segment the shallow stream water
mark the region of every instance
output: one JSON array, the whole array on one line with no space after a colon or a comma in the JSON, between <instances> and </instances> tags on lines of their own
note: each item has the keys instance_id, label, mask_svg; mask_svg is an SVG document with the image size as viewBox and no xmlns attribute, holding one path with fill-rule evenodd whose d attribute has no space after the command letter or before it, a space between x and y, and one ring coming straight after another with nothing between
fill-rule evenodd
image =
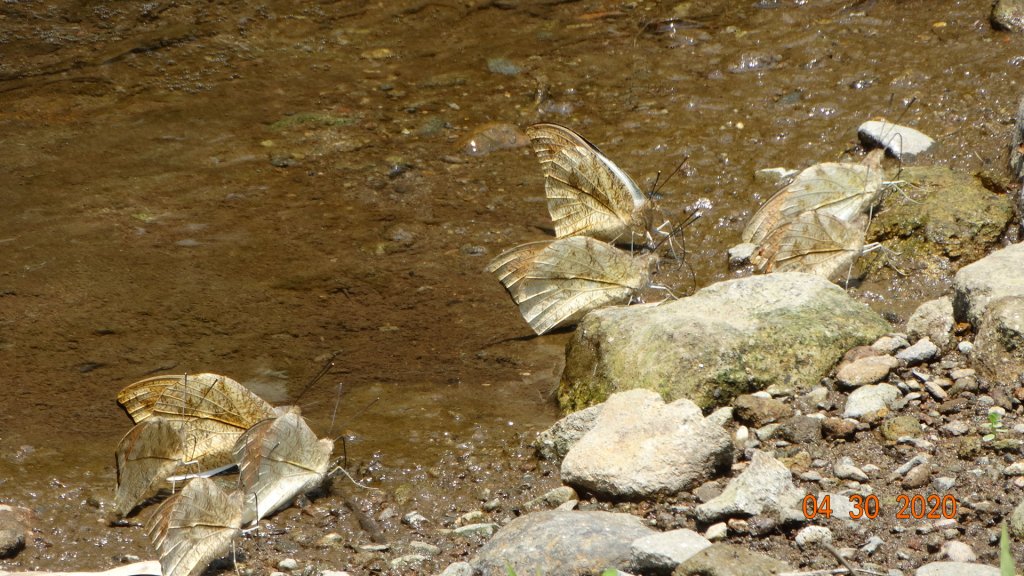
<instances>
[{"instance_id":1,"label":"shallow stream water","mask_svg":"<svg viewBox=\"0 0 1024 576\"><path fill-rule=\"evenodd\" d=\"M714 206L685 235L686 258L696 277L675 286L680 293L730 277L724 249L737 242L745 221L773 189L753 182L754 170L857 157L856 125L879 114L929 133L940 146L921 162L945 164L961 172L1004 171L1008 139L1024 73L1024 38L991 30L988 1L554 2L550 1L242 2L79 2L6 1L0 8L0 486L0 502L34 507L38 518L34 542L0 569L101 569L125 553L151 557L138 529L111 529L99 522L114 487L113 448L131 424L114 400L117 390L148 375L217 372L244 382L273 403L298 403L318 434L344 437L349 468L407 509L453 511L477 502L480 478L513 487L532 474L524 443L559 416L552 398L569 332L535 337L484 265L504 248L550 235L540 170L528 146L468 154L465 138L489 123L559 122L582 133L645 187L687 159L662 192L662 206L675 214L703 196ZM854 293L897 319L948 285L941 279L864 283ZM306 382L337 351L331 373L299 398Z\"/></svg>"}]
</instances>

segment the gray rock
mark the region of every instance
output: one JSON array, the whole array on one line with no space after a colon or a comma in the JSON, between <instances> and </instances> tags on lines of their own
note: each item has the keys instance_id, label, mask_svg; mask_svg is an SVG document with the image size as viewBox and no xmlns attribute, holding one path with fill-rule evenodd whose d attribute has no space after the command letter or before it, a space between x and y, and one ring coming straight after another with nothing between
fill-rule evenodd
<instances>
[{"instance_id":1,"label":"gray rock","mask_svg":"<svg viewBox=\"0 0 1024 576\"><path fill-rule=\"evenodd\" d=\"M540 496L529 501L524 504L527 509L532 510L543 508L554 508L572 500L578 500L578 496L575 490L568 486L562 486L553 489Z\"/></svg>"},{"instance_id":2,"label":"gray rock","mask_svg":"<svg viewBox=\"0 0 1024 576\"><path fill-rule=\"evenodd\" d=\"M888 122L871 120L863 123L858 129L858 134L865 143L884 147L890 154L899 159L908 160L930 149L934 144L934 140L921 132L915 129Z\"/></svg>"},{"instance_id":3,"label":"gray rock","mask_svg":"<svg viewBox=\"0 0 1024 576\"><path fill-rule=\"evenodd\" d=\"M458 536L466 538L479 537L490 537L499 528L497 524L491 523L475 523L473 524L469 524L453 529L452 533Z\"/></svg>"},{"instance_id":4,"label":"gray rock","mask_svg":"<svg viewBox=\"0 0 1024 576\"><path fill-rule=\"evenodd\" d=\"M708 421L721 426L725 426L731 423L734 419L734 411L732 406L725 406L716 410L707 416Z\"/></svg>"},{"instance_id":5,"label":"gray rock","mask_svg":"<svg viewBox=\"0 0 1024 576\"><path fill-rule=\"evenodd\" d=\"M902 348L909 346L909 342L907 341L906 337L901 334L892 334L883 336L870 345L871 348L876 350L881 354L891 354Z\"/></svg>"},{"instance_id":6,"label":"gray rock","mask_svg":"<svg viewBox=\"0 0 1024 576\"><path fill-rule=\"evenodd\" d=\"M783 422L776 434L776 436L792 443L799 444L811 443L816 442L822 438L822 419L811 416L799 415L790 418Z\"/></svg>"},{"instance_id":7,"label":"gray rock","mask_svg":"<svg viewBox=\"0 0 1024 576\"><path fill-rule=\"evenodd\" d=\"M781 511L794 507L802 495L798 495L792 480L792 474L786 466L765 452L755 450L751 463L743 472L729 482L721 495L696 507L694 511L697 520L705 524L732 517L749 517L768 511Z\"/></svg>"},{"instance_id":8,"label":"gray rock","mask_svg":"<svg viewBox=\"0 0 1024 576\"><path fill-rule=\"evenodd\" d=\"M982 375L991 381L1008 385L1018 382L1024 375L1024 296L1003 297L991 302L983 318L981 327L975 339L972 358L975 366Z\"/></svg>"},{"instance_id":9,"label":"gray rock","mask_svg":"<svg viewBox=\"0 0 1024 576\"><path fill-rule=\"evenodd\" d=\"M329 570L323 570L320 572L321 576L352 576L347 571ZM468 574L464 573L460 574L456 573L448 574L443 572L442 576L472 576L471 572Z\"/></svg>"},{"instance_id":10,"label":"gray rock","mask_svg":"<svg viewBox=\"0 0 1024 576\"><path fill-rule=\"evenodd\" d=\"M997 0L994 5L990 16L990 20L993 26L998 29L1015 32L1024 32L1024 0Z\"/></svg>"},{"instance_id":11,"label":"gray rock","mask_svg":"<svg viewBox=\"0 0 1024 576\"><path fill-rule=\"evenodd\" d=\"M446 567L439 576L473 576L474 572L473 567L469 562L455 562Z\"/></svg>"},{"instance_id":12,"label":"gray rock","mask_svg":"<svg viewBox=\"0 0 1024 576\"><path fill-rule=\"evenodd\" d=\"M848 388L853 388L870 384L875 384L885 379L891 370L899 366L900 362L895 357L886 355L864 357L840 366L836 374L836 378L840 384Z\"/></svg>"},{"instance_id":13,"label":"gray rock","mask_svg":"<svg viewBox=\"0 0 1024 576\"><path fill-rule=\"evenodd\" d=\"M884 542L880 537L876 536L871 536L868 541L859 549L869 555L873 555L884 543Z\"/></svg>"},{"instance_id":14,"label":"gray rock","mask_svg":"<svg viewBox=\"0 0 1024 576\"><path fill-rule=\"evenodd\" d=\"M631 544L632 552L632 565L633 569L644 574L652 573L661 574L670 574L675 567L703 549L711 546L711 542L699 534L687 529L680 529L654 534L637 539Z\"/></svg>"},{"instance_id":15,"label":"gray rock","mask_svg":"<svg viewBox=\"0 0 1024 576\"><path fill-rule=\"evenodd\" d=\"M1009 518L1007 525L1009 533L1018 540L1024 538L1024 499L1013 510Z\"/></svg>"},{"instance_id":16,"label":"gray rock","mask_svg":"<svg viewBox=\"0 0 1024 576\"><path fill-rule=\"evenodd\" d=\"M597 511L541 511L516 518L504 527L477 552L471 563L475 570L486 575L506 574L509 567L517 574L570 574L599 573L610 565L629 570L632 552L631 543L638 539L655 533L638 518L629 514Z\"/></svg>"},{"instance_id":17,"label":"gray rock","mask_svg":"<svg viewBox=\"0 0 1024 576\"><path fill-rule=\"evenodd\" d=\"M390 566L393 570L402 571L414 570L415 568L429 560L427 556L416 554L409 554L393 558L390 562Z\"/></svg>"},{"instance_id":18,"label":"gray rock","mask_svg":"<svg viewBox=\"0 0 1024 576\"><path fill-rule=\"evenodd\" d=\"M295 559L291 558L285 558L278 562L277 567L281 570L286 571L290 571L298 569L299 565Z\"/></svg>"},{"instance_id":19,"label":"gray rock","mask_svg":"<svg viewBox=\"0 0 1024 576\"><path fill-rule=\"evenodd\" d=\"M896 359L906 362L909 366L913 366L930 361L938 355L940 349L926 337L919 340L909 347L900 351L896 355Z\"/></svg>"},{"instance_id":20,"label":"gray rock","mask_svg":"<svg viewBox=\"0 0 1024 576\"><path fill-rule=\"evenodd\" d=\"M574 443L593 427L594 422L601 410L601 406L597 405L571 413L559 420L548 429L539 433L534 444L541 458L558 463L562 461Z\"/></svg>"},{"instance_id":21,"label":"gray rock","mask_svg":"<svg viewBox=\"0 0 1024 576\"><path fill-rule=\"evenodd\" d=\"M705 419L696 405L685 399L666 405L657 393L649 390L635 389L613 395L606 401L592 429L573 446L562 462L561 477L566 484L600 494L631 499L661 494L672 494L695 487L731 465L733 449L730 435L724 428Z\"/></svg>"},{"instance_id":22,"label":"gray rock","mask_svg":"<svg viewBox=\"0 0 1024 576\"><path fill-rule=\"evenodd\" d=\"M409 543L409 547L414 553L426 556L437 556L441 551L440 547L423 541L412 541Z\"/></svg>"},{"instance_id":23,"label":"gray rock","mask_svg":"<svg viewBox=\"0 0 1024 576\"><path fill-rule=\"evenodd\" d=\"M957 320L971 323L976 329L980 329L985 312L992 302L1008 296L1024 297L1024 243L1017 243L991 253L986 257L960 269L955 276L953 285L954 293L953 299L954 315Z\"/></svg>"},{"instance_id":24,"label":"gray rock","mask_svg":"<svg viewBox=\"0 0 1024 576\"><path fill-rule=\"evenodd\" d=\"M427 518L417 511L412 511L402 516L402 523L403 523L414 528L418 528L429 522Z\"/></svg>"},{"instance_id":25,"label":"gray rock","mask_svg":"<svg viewBox=\"0 0 1024 576\"><path fill-rule=\"evenodd\" d=\"M666 399L689 398L702 407L724 404L743 392L768 389L784 393L816 387L847 349L872 342L892 329L887 322L866 306L851 299L844 290L816 275L793 273L776 273L715 283L688 297L659 305L605 308L586 315L569 343L558 397L563 408L574 409L590 405L623 388L647 388L660 390Z\"/></svg>"},{"instance_id":26,"label":"gray rock","mask_svg":"<svg viewBox=\"0 0 1024 576\"><path fill-rule=\"evenodd\" d=\"M978 564L958 562L933 562L923 565L915 571L915 576L1000 576L1000 571L998 568L990 566Z\"/></svg>"},{"instance_id":27,"label":"gray rock","mask_svg":"<svg viewBox=\"0 0 1024 576\"><path fill-rule=\"evenodd\" d=\"M30 529L28 522L32 515L28 509L20 507L0 504L0 559L14 557L25 548L26 540L26 535Z\"/></svg>"},{"instance_id":28,"label":"gray rock","mask_svg":"<svg viewBox=\"0 0 1024 576\"><path fill-rule=\"evenodd\" d=\"M945 348L951 341L951 332L954 326L953 304L951 295L932 300L919 305L907 322L907 328L908 336L913 339L928 338L941 348Z\"/></svg>"},{"instance_id":29,"label":"gray rock","mask_svg":"<svg viewBox=\"0 0 1024 576\"><path fill-rule=\"evenodd\" d=\"M744 547L721 543L717 543L699 552L677 567L672 576L772 576L779 573L792 571L789 565L783 562L752 551Z\"/></svg>"},{"instance_id":30,"label":"gray rock","mask_svg":"<svg viewBox=\"0 0 1024 576\"><path fill-rule=\"evenodd\" d=\"M838 478L846 480L854 480L858 482L866 482L870 479L865 472L856 466L850 457L841 457L833 467L833 474Z\"/></svg>"},{"instance_id":31,"label":"gray rock","mask_svg":"<svg viewBox=\"0 0 1024 576\"><path fill-rule=\"evenodd\" d=\"M884 416L888 411L888 406L899 397L899 389L889 384L884 383L880 384L863 386L853 391L848 398L844 410L843 418L867 419L873 421Z\"/></svg>"}]
</instances>

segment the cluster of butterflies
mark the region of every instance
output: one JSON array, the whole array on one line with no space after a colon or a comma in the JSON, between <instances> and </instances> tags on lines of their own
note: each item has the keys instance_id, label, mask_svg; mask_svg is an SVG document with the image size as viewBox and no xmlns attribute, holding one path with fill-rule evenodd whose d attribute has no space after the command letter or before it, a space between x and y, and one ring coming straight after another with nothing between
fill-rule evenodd
<instances>
[{"instance_id":1,"label":"cluster of butterflies","mask_svg":"<svg viewBox=\"0 0 1024 576\"><path fill-rule=\"evenodd\" d=\"M653 226L657 212L653 202L630 177L610 160L594 145L570 129L554 124L537 124L526 129L544 172L548 210L553 221L556 240L527 243L503 252L488 265L486 271L496 273L528 324L539 335L561 326L575 323L590 311L604 306L629 303L649 284L653 267L658 260L653 235L660 232ZM616 244L629 247L629 251L616 248Z\"/></svg>"},{"instance_id":2,"label":"cluster of butterflies","mask_svg":"<svg viewBox=\"0 0 1024 576\"><path fill-rule=\"evenodd\" d=\"M289 505L294 498L324 483L335 442L317 438L301 416L297 407L275 408L237 382L221 375L205 373L193 375L160 376L139 381L121 390L116 399L136 424L119 442L116 452L117 480L114 512L122 518L169 483L186 482L182 489L161 502L146 523L146 531L158 551L163 576L193 576L202 572L213 560L224 555L243 528ZM237 488L227 492L209 477L238 465L239 472ZM204 471L193 474L181 474L188 469Z\"/></svg>"},{"instance_id":3,"label":"cluster of butterflies","mask_svg":"<svg viewBox=\"0 0 1024 576\"><path fill-rule=\"evenodd\" d=\"M652 272L659 259L653 237L658 234L670 239L681 227L667 232L655 226L657 210L652 200L640 190L634 181L590 142L568 128L552 124L537 124L526 129L544 174L548 208L557 240L527 243L501 253L485 269L497 275L529 325L538 335L578 321L590 311L605 306L630 303L650 282ZM793 271L812 273L833 279L851 267L855 259L878 245L865 245L866 231L872 211L879 204L885 183L881 166L885 151L876 148L860 163L819 163L801 172L759 208L741 235L751 262L762 273ZM692 210L685 225L701 215ZM631 248L627 251L616 248L615 244Z\"/></svg>"}]
</instances>

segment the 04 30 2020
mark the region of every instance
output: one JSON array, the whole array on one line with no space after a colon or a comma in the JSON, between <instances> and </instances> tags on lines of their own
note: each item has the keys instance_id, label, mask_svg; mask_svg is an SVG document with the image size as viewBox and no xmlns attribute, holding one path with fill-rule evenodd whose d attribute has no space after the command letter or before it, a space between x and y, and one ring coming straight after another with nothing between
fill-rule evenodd
<instances>
[{"instance_id":1,"label":"04 30 2020","mask_svg":"<svg viewBox=\"0 0 1024 576\"><path fill-rule=\"evenodd\" d=\"M949 494L914 494L899 494L896 498L894 518L899 520L906 519L951 519L957 517L958 505L957 498ZM877 518L883 511L878 497L873 494L853 494L848 496L850 505L849 518L856 520ZM833 512L831 506L831 495L816 496L810 493L802 500L802 512L807 519L831 518Z\"/></svg>"}]
</instances>

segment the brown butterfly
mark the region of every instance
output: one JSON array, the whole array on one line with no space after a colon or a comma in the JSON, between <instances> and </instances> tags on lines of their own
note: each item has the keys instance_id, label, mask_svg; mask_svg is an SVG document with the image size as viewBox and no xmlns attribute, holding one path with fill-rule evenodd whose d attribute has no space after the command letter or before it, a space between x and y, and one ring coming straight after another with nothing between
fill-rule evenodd
<instances>
[{"instance_id":1,"label":"brown butterfly","mask_svg":"<svg viewBox=\"0 0 1024 576\"><path fill-rule=\"evenodd\" d=\"M658 257L653 253L635 256L594 238L583 236L576 236L548 242L534 242L515 247L501 254L488 265L487 271L495 273L519 308L523 317L537 334L542 334L554 328L576 322L588 312L601 307L617 304L627 304L641 290L649 285L651 269Z\"/></svg>"},{"instance_id":2,"label":"brown butterfly","mask_svg":"<svg viewBox=\"0 0 1024 576\"><path fill-rule=\"evenodd\" d=\"M158 376L133 383L119 392L117 400L137 424L153 416L158 416L180 424L184 432L186 456L203 469L228 466L234 463L231 452L238 436L256 423L276 415L274 407L234 380L217 374L202 373L193 375Z\"/></svg>"},{"instance_id":3,"label":"brown butterfly","mask_svg":"<svg viewBox=\"0 0 1024 576\"><path fill-rule=\"evenodd\" d=\"M586 236L612 243L638 245L650 243L653 218L653 205L633 180L594 145L572 130L555 124L537 124L526 129L545 175L545 187L549 212L554 224L556 237Z\"/></svg>"},{"instance_id":4,"label":"brown butterfly","mask_svg":"<svg viewBox=\"0 0 1024 576\"><path fill-rule=\"evenodd\" d=\"M225 493L214 481L207 478L194 478L188 482L182 490L161 503L147 523L147 532L159 555L163 576L197 576L214 560L226 554L234 538L241 533L242 507L242 496L240 492Z\"/></svg>"},{"instance_id":5,"label":"brown butterfly","mask_svg":"<svg viewBox=\"0 0 1024 576\"><path fill-rule=\"evenodd\" d=\"M263 421L255 425L241 436L233 450L235 458L239 464L239 483L245 496L245 508L242 522L247 525L272 514L290 503L297 496L313 489L324 482L334 444L332 439L318 439L295 408L281 416Z\"/></svg>"}]
</instances>

